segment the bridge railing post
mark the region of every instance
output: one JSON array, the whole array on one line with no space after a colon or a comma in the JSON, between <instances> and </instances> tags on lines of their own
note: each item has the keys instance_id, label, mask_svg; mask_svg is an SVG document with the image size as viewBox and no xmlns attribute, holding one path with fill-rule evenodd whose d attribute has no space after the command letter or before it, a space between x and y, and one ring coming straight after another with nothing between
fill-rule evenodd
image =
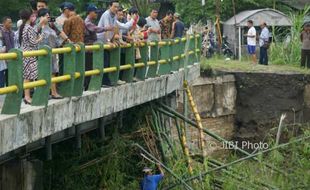
<instances>
[{"instance_id":1,"label":"bridge railing post","mask_svg":"<svg viewBox=\"0 0 310 190\"><path fill-rule=\"evenodd\" d=\"M85 45L82 43L78 43L79 49L80 50L76 52L76 66L75 71L78 76L79 77L75 77L73 93L73 96L80 96L83 94L84 88L85 70Z\"/></svg>"},{"instance_id":2,"label":"bridge railing post","mask_svg":"<svg viewBox=\"0 0 310 190\"><path fill-rule=\"evenodd\" d=\"M45 45L46 46L42 46L38 49L45 49L43 50L47 51L47 55L42 56L38 56L37 63L38 61L38 76L37 80L39 81L42 80L46 81L46 85L39 87L41 88L36 88L36 90L34 92L32 101L32 105L36 106L40 106L44 105L47 106L48 102L51 85L51 79L52 73L51 69L52 65L52 54L51 49L50 47Z\"/></svg>"},{"instance_id":3,"label":"bridge railing post","mask_svg":"<svg viewBox=\"0 0 310 190\"><path fill-rule=\"evenodd\" d=\"M201 34L197 34L197 37L195 38L196 40L196 44L195 48L196 47L195 51L197 59L197 62L200 62L201 58L201 52L202 42L202 38Z\"/></svg>"},{"instance_id":4,"label":"bridge railing post","mask_svg":"<svg viewBox=\"0 0 310 190\"><path fill-rule=\"evenodd\" d=\"M172 40L172 43L170 47L171 51L170 49L171 54L170 58L172 63L171 71L178 71L180 66L180 53L179 48L180 40L178 39L174 39L176 40ZM178 58L176 59L173 58Z\"/></svg>"},{"instance_id":5,"label":"bridge railing post","mask_svg":"<svg viewBox=\"0 0 310 190\"><path fill-rule=\"evenodd\" d=\"M148 70L147 75L148 78L156 77L157 75L159 63L158 64L159 54L159 47L158 42L152 42L154 43L150 45L149 50L149 54L150 60L151 62L155 62L155 64L151 65L148 66Z\"/></svg>"},{"instance_id":6,"label":"bridge railing post","mask_svg":"<svg viewBox=\"0 0 310 190\"><path fill-rule=\"evenodd\" d=\"M110 67L112 67L116 68L116 71L110 72L108 73L108 77L110 81L110 84L113 86L117 85L117 81L119 80L120 66L120 47L118 46L114 48L108 51L110 51L110 60L109 58L110 63Z\"/></svg>"},{"instance_id":7,"label":"bridge railing post","mask_svg":"<svg viewBox=\"0 0 310 190\"><path fill-rule=\"evenodd\" d=\"M185 38L181 38L180 40L179 47L180 62L180 68L184 68L185 57L181 55L185 54L185 50L186 40Z\"/></svg>"},{"instance_id":8,"label":"bridge railing post","mask_svg":"<svg viewBox=\"0 0 310 190\"><path fill-rule=\"evenodd\" d=\"M64 52L63 71L63 75L69 75L70 77L70 79L64 82L61 82L59 85L59 93L64 97L70 97L73 95L74 83L75 79L76 63L76 49L74 45L72 44L68 44L64 46L66 47L70 47L72 51L65 53Z\"/></svg>"},{"instance_id":9,"label":"bridge railing post","mask_svg":"<svg viewBox=\"0 0 310 190\"><path fill-rule=\"evenodd\" d=\"M136 68L136 73L135 77L141 80L145 80L147 67L148 55L148 47L146 43L144 43L144 45L139 47L140 54L141 58L141 63L145 64L144 65L144 67L140 67Z\"/></svg>"},{"instance_id":10,"label":"bridge railing post","mask_svg":"<svg viewBox=\"0 0 310 190\"><path fill-rule=\"evenodd\" d=\"M124 56L125 56L125 62L126 66L128 64L132 67L129 69L121 71L122 72L121 76L121 80L128 82L132 82L134 75L134 71L135 71L134 67L135 59L135 50L134 45L132 42L130 47L126 47L123 51L125 55L121 55Z\"/></svg>"},{"instance_id":11,"label":"bridge railing post","mask_svg":"<svg viewBox=\"0 0 310 190\"><path fill-rule=\"evenodd\" d=\"M171 60L170 56L171 56L170 52L171 48L170 50L171 41L169 40L163 40L163 44L160 48L160 54L159 69L158 74L161 75L169 74L171 70Z\"/></svg>"},{"instance_id":12,"label":"bridge railing post","mask_svg":"<svg viewBox=\"0 0 310 190\"><path fill-rule=\"evenodd\" d=\"M195 46L195 37L192 35L191 34L189 41L190 41L189 44L189 51L190 55L189 56L189 60L188 65L193 65L196 61Z\"/></svg>"},{"instance_id":13,"label":"bridge railing post","mask_svg":"<svg viewBox=\"0 0 310 190\"><path fill-rule=\"evenodd\" d=\"M19 114L20 112L21 105L23 93L23 52L19 49L13 49L9 51L17 54L17 58L15 59L8 60L8 65L7 63L8 71L8 86L15 85L17 88L17 92L7 94L3 105L1 113L4 114Z\"/></svg>"},{"instance_id":14,"label":"bridge railing post","mask_svg":"<svg viewBox=\"0 0 310 190\"><path fill-rule=\"evenodd\" d=\"M99 74L90 76L90 80L88 88L89 91L98 91L100 90L102 85L103 72L104 64L103 66L104 54L104 49L103 44L98 42L98 43L94 44L99 46L99 49L93 50L91 50L92 56L92 70L97 70Z\"/></svg>"}]
</instances>

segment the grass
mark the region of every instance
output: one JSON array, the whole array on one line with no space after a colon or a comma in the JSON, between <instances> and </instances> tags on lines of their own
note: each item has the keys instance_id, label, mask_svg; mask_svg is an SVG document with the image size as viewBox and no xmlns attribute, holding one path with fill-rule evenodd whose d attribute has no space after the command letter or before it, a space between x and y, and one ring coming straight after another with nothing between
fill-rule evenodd
<instances>
[{"instance_id":1,"label":"grass","mask_svg":"<svg viewBox=\"0 0 310 190\"><path fill-rule=\"evenodd\" d=\"M211 69L217 71L217 70L221 71L232 72L250 72L269 73L290 74L310 74L310 69L305 69L300 67L296 65L277 65L271 64L267 66L256 64L258 65L254 65L249 62L251 61L247 61L229 60L227 61L223 58L213 58L215 59L210 59L202 60L201 69L204 70L209 70Z\"/></svg>"}]
</instances>

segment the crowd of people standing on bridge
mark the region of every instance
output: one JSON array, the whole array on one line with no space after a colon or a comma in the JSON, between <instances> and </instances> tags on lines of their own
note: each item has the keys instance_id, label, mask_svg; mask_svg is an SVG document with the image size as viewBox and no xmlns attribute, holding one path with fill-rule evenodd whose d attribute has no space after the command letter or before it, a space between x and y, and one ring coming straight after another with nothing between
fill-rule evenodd
<instances>
[{"instance_id":1,"label":"crowd of people standing on bridge","mask_svg":"<svg viewBox=\"0 0 310 190\"><path fill-rule=\"evenodd\" d=\"M117 0L110 0L107 10L100 17L98 24L96 24L99 9L93 4L88 4L86 11L87 15L84 20L76 11L75 4L68 2L64 2L59 5L61 12L60 16L56 17L51 17L48 5L48 0L30 0L31 9L24 9L19 12L20 20L17 21L17 31L13 31L13 20L9 17L2 18L2 24L0 32L0 53L8 52L14 48L19 48L23 51L37 50L39 46L46 45L52 48L62 47L68 43L83 43L87 45L91 45L97 42L102 42L109 45L115 45L119 46L127 43L149 41L160 41L164 39L169 39L182 37L184 33L184 25L180 18L180 14L167 11L166 16L158 21L158 10L154 9L150 12L150 15L146 18L141 17L137 8L124 9ZM24 82L35 81L38 77L38 61L36 57L27 57L23 59L23 74ZM51 64L52 76L62 74L63 54L53 55ZM6 61L0 61L0 87L7 86L8 76ZM92 70L92 52L86 52L85 65L86 70ZM51 88L51 98L56 99L63 98L58 94L56 84L53 84ZM105 50L103 63L105 67L110 67L110 51ZM30 90L25 90L24 95L24 102L31 105L31 94ZM135 48L135 58L137 62L141 58L139 48ZM108 77L104 75L102 84L106 86L111 85ZM86 91L91 78L86 78L84 86ZM125 55L123 51L121 54L121 64L125 64ZM117 83L120 84L126 83L120 79Z\"/></svg>"}]
</instances>

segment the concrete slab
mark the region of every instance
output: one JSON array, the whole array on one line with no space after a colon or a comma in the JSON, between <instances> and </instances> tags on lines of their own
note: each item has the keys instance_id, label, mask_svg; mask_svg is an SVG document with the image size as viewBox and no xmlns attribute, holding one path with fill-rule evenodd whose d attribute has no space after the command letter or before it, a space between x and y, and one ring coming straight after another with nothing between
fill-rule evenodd
<instances>
[{"instance_id":1,"label":"concrete slab","mask_svg":"<svg viewBox=\"0 0 310 190\"><path fill-rule=\"evenodd\" d=\"M22 105L21 115L0 115L0 155L4 154L28 144L69 128L75 125L100 118L156 99L165 96L182 87L184 71L180 70L179 72L154 78L147 79L147 80L134 83L130 83L119 86L108 88L102 88L100 91L94 92L85 91L81 97L66 98L61 100L50 100L47 107L37 107L26 105ZM190 82L196 80L200 75L200 64L195 64L194 66L190 66L188 72L188 81Z\"/></svg>"}]
</instances>

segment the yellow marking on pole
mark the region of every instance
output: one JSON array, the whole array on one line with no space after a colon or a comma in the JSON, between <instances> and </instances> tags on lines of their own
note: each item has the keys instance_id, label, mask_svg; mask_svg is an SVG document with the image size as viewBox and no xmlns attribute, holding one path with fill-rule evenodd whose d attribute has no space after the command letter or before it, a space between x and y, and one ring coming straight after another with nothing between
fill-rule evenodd
<instances>
[{"instance_id":1,"label":"yellow marking on pole","mask_svg":"<svg viewBox=\"0 0 310 190\"><path fill-rule=\"evenodd\" d=\"M12 93L14 93L18 92L18 87L15 85L11 85L11 86L0 88L0 95Z\"/></svg>"},{"instance_id":2,"label":"yellow marking on pole","mask_svg":"<svg viewBox=\"0 0 310 190\"><path fill-rule=\"evenodd\" d=\"M23 52L23 57L31 57L44 56L48 54L48 52L46 50L42 49L43 50L39 50L27 51Z\"/></svg>"},{"instance_id":3,"label":"yellow marking on pole","mask_svg":"<svg viewBox=\"0 0 310 190\"><path fill-rule=\"evenodd\" d=\"M119 47L124 48L130 48L131 46L131 44L129 43L125 43L127 44L123 44Z\"/></svg>"},{"instance_id":4,"label":"yellow marking on pole","mask_svg":"<svg viewBox=\"0 0 310 190\"><path fill-rule=\"evenodd\" d=\"M81 49L80 45L76 44L75 45L76 52L80 52L81 50Z\"/></svg>"},{"instance_id":5,"label":"yellow marking on pole","mask_svg":"<svg viewBox=\"0 0 310 190\"><path fill-rule=\"evenodd\" d=\"M154 42L148 42L147 45L151 47L154 46L156 46L156 43Z\"/></svg>"},{"instance_id":6,"label":"yellow marking on pole","mask_svg":"<svg viewBox=\"0 0 310 190\"><path fill-rule=\"evenodd\" d=\"M201 118L196 105L194 101L193 97L189 88L188 85L187 81L184 81L184 87L186 91L187 95L189 98L190 105L193 112L195 116L196 121L198 125L199 135L199 143L201 151L202 151L203 161L204 163L207 154L205 148L205 138L203 130L202 121L201 123Z\"/></svg>"},{"instance_id":7,"label":"yellow marking on pole","mask_svg":"<svg viewBox=\"0 0 310 190\"><path fill-rule=\"evenodd\" d=\"M100 45L87 45L89 46L85 46L85 50L88 51L96 51L100 50Z\"/></svg>"},{"instance_id":8,"label":"yellow marking on pole","mask_svg":"<svg viewBox=\"0 0 310 190\"><path fill-rule=\"evenodd\" d=\"M60 54L69 53L73 50L69 47L64 47L60 48L53 48L52 50L52 54Z\"/></svg>"},{"instance_id":9,"label":"yellow marking on pole","mask_svg":"<svg viewBox=\"0 0 310 190\"><path fill-rule=\"evenodd\" d=\"M135 63L134 66L136 68L140 68L145 66L145 64L143 63Z\"/></svg>"},{"instance_id":10,"label":"yellow marking on pole","mask_svg":"<svg viewBox=\"0 0 310 190\"><path fill-rule=\"evenodd\" d=\"M143 47L147 45L145 42L137 42L139 43L134 43L134 46L137 47Z\"/></svg>"},{"instance_id":11,"label":"yellow marking on pole","mask_svg":"<svg viewBox=\"0 0 310 190\"><path fill-rule=\"evenodd\" d=\"M180 59L180 56L174 56L173 59L173 61L176 61Z\"/></svg>"},{"instance_id":12,"label":"yellow marking on pole","mask_svg":"<svg viewBox=\"0 0 310 190\"><path fill-rule=\"evenodd\" d=\"M31 82L24 83L23 89L24 87L25 91L27 89L32 89L37 87L44 86L47 84L46 80L40 80Z\"/></svg>"},{"instance_id":13,"label":"yellow marking on pole","mask_svg":"<svg viewBox=\"0 0 310 190\"><path fill-rule=\"evenodd\" d=\"M185 155L188 168L189 174L191 175L193 174L192 161L190 155L189 149L187 143L187 141L185 133L185 126L180 126L181 134L181 141L184 154Z\"/></svg>"},{"instance_id":14,"label":"yellow marking on pole","mask_svg":"<svg viewBox=\"0 0 310 190\"><path fill-rule=\"evenodd\" d=\"M161 41L157 43L161 46L169 45L168 44L168 43L164 41Z\"/></svg>"},{"instance_id":15,"label":"yellow marking on pole","mask_svg":"<svg viewBox=\"0 0 310 190\"><path fill-rule=\"evenodd\" d=\"M79 72L75 72L75 76L74 74L75 79L77 79L81 77L81 74Z\"/></svg>"},{"instance_id":16,"label":"yellow marking on pole","mask_svg":"<svg viewBox=\"0 0 310 190\"><path fill-rule=\"evenodd\" d=\"M175 45L176 44L180 42L180 41L181 40L177 39L175 40L174 41Z\"/></svg>"},{"instance_id":17,"label":"yellow marking on pole","mask_svg":"<svg viewBox=\"0 0 310 190\"><path fill-rule=\"evenodd\" d=\"M158 63L161 64L165 64L169 62L166 60L159 60Z\"/></svg>"},{"instance_id":18,"label":"yellow marking on pole","mask_svg":"<svg viewBox=\"0 0 310 190\"><path fill-rule=\"evenodd\" d=\"M62 75L64 76L52 77L51 82L54 83L58 83L71 80L71 75Z\"/></svg>"},{"instance_id":19,"label":"yellow marking on pole","mask_svg":"<svg viewBox=\"0 0 310 190\"><path fill-rule=\"evenodd\" d=\"M104 68L103 71L105 73L109 73L117 71L117 67L110 67L108 68Z\"/></svg>"},{"instance_id":20,"label":"yellow marking on pole","mask_svg":"<svg viewBox=\"0 0 310 190\"><path fill-rule=\"evenodd\" d=\"M17 59L17 53L0 53L0 60L8 60Z\"/></svg>"},{"instance_id":21,"label":"yellow marking on pole","mask_svg":"<svg viewBox=\"0 0 310 190\"><path fill-rule=\"evenodd\" d=\"M154 65L156 65L156 61L151 61L147 62L148 67L149 66Z\"/></svg>"},{"instance_id":22,"label":"yellow marking on pole","mask_svg":"<svg viewBox=\"0 0 310 190\"><path fill-rule=\"evenodd\" d=\"M127 65L121 65L120 68L121 72L123 70L128 70L132 68L133 67L129 64L125 64Z\"/></svg>"},{"instance_id":23,"label":"yellow marking on pole","mask_svg":"<svg viewBox=\"0 0 310 190\"><path fill-rule=\"evenodd\" d=\"M99 75L100 74L100 70L98 69L94 69L96 70L90 70L85 72L85 75L86 77L95 75Z\"/></svg>"},{"instance_id":24,"label":"yellow marking on pole","mask_svg":"<svg viewBox=\"0 0 310 190\"><path fill-rule=\"evenodd\" d=\"M105 46L104 44L104 49L109 50L113 49L117 47L116 45L110 45L106 44Z\"/></svg>"}]
</instances>

